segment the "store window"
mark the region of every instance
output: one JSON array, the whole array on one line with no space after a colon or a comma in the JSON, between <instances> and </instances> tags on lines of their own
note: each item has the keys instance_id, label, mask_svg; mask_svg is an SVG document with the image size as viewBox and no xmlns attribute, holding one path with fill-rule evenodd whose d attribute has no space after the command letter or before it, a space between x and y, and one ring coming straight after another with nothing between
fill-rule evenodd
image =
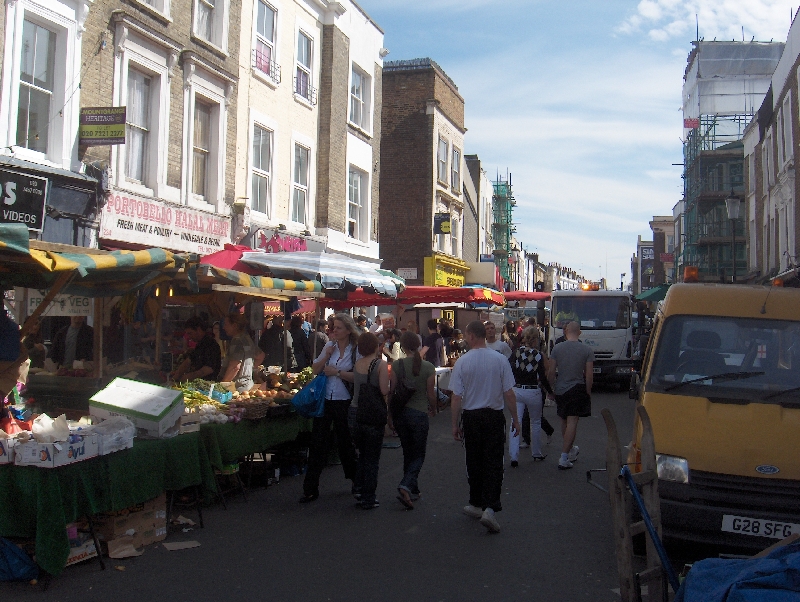
<instances>
[{"instance_id":1,"label":"store window","mask_svg":"<svg viewBox=\"0 0 800 602\"><path fill-rule=\"evenodd\" d=\"M293 222L304 224L306 223L307 208L309 191L309 158L310 152L308 148L299 144L295 143L293 174L293 181L290 218Z\"/></svg>"},{"instance_id":2,"label":"store window","mask_svg":"<svg viewBox=\"0 0 800 602\"><path fill-rule=\"evenodd\" d=\"M269 216L271 174L272 142L273 132L255 123L253 130L252 159L252 178L251 209Z\"/></svg>"},{"instance_id":3,"label":"store window","mask_svg":"<svg viewBox=\"0 0 800 602\"><path fill-rule=\"evenodd\" d=\"M23 25L20 62L19 101L17 119L17 145L42 153L47 153L49 140L50 116L53 109L56 41L56 33L25 18Z\"/></svg>"}]
</instances>

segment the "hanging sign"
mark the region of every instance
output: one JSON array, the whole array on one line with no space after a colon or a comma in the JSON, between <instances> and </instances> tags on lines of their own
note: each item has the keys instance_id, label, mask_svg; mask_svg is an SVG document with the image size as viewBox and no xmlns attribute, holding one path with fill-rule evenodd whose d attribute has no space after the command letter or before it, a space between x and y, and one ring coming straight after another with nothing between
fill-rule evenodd
<instances>
[{"instance_id":1,"label":"hanging sign","mask_svg":"<svg viewBox=\"0 0 800 602\"><path fill-rule=\"evenodd\" d=\"M41 231L43 226L47 184L47 179L4 169L0 169L0 210L0 223L24 223L30 230Z\"/></svg>"},{"instance_id":2,"label":"hanging sign","mask_svg":"<svg viewBox=\"0 0 800 602\"><path fill-rule=\"evenodd\" d=\"M125 144L126 107L85 107L80 109L79 144L87 146L112 145Z\"/></svg>"},{"instance_id":3,"label":"hanging sign","mask_svg":"<svg viewBox=\"0 0 800 602\"><path fill-rule=\"evenodd\" d=\"M93 305L91 299L87 297L75 296L60 294L55 297L42 315L43 317L56 316L91 316ZM32 315L43 301L47 292L35 289L28 289L28 315Z\"/></svg>"},{"instance_id":4,"label":"hanging sign","mask_svg":"<svg viewBox=\"0 0 800 602\"><path fill-rule=\"evenodd\" d=\"M451 234L451 217L449 213L436 213L434 216L434 234Z\"/></svg>"}]
</instances>

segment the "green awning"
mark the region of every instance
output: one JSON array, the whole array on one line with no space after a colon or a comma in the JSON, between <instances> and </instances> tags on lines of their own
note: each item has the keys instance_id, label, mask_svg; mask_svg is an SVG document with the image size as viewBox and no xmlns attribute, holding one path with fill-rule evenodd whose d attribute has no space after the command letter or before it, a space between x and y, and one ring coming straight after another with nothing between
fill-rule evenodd
<instances>
[{"instance_id":1,"label":"green awning","mask_svg":"<svg viewBox=\"0 0 800 602\"><path fill-rule=\"evenodd\" d=\"M664 299L671 284L662 284L651 289L646 290L635 297L637 300L651 302L656 302Z\"/></svg>"}]
</instances>

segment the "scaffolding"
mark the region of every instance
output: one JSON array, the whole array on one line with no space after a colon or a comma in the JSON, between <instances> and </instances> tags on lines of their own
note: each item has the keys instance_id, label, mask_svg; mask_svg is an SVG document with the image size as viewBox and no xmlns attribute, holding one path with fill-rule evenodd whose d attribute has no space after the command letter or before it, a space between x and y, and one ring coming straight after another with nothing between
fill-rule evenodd
<instances>
[{"instance_id":1,"label":"scaffolding","mask_svg":"<svg viewBox=\"0 0 800 602\"><path fill-rule=\"evenodd\" d=\"M493 190L492 205L493 213L492 236L495 244L493 254L501 275L506 282L510 282L514 279L509 259L512 249L512 236L515 231L512 221L513 207L516 205L512 190L510 173L504 178L498 174L497 180L493 182Z\"/></svg>"},{"instance_id":2,"label":"scaffolding","mask_svg":"<svg viewBox=\"0 0 800 602\"><path fill-rule=\"evenodd\" d=\"M743 144L744 130L753 115L741 114L725 116L707 115L700 118L699 127L691 130L684 144L684 195L685 203L683 231L685 238L678 263L679 274L684 266L697 266L701 280L712 281L724 278L729 279L733 274L733 267L731 222L727 216L725 200L732 193L740 198L744 199L744 165ZM746 261L745 218L740 211L740 216L734 223L736 242L735 248L737 277L746 274Z\"/></svg>"}]
</instances>

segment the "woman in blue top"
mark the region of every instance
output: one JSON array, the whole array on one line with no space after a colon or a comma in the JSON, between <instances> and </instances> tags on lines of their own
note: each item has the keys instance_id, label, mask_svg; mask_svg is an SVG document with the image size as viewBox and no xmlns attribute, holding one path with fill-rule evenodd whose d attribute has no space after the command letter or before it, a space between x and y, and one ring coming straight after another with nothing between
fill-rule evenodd
<instances>
[{"instance_id":1,"label":"woman in blue top","mask_svg":"<svg viewBox=\"0 0 800 602\"><path fill-rule=\"evenodd\" d=\"M354 379L353 370L355 362L358 358L356 348L359 332L352 318L346 314L335 314L329 341L312 365L314 375L324 372L328 377L326 385L324 416L314 419L309 450L308 466L303 485L304 494L298 502L307 503L315 501L319 496L319 478L328 458L331 424L335 431L339 455L346 479L354 480L356 475L356 455L352 436L348 423L348 417Z\"/></svg>"}]
</instances>

